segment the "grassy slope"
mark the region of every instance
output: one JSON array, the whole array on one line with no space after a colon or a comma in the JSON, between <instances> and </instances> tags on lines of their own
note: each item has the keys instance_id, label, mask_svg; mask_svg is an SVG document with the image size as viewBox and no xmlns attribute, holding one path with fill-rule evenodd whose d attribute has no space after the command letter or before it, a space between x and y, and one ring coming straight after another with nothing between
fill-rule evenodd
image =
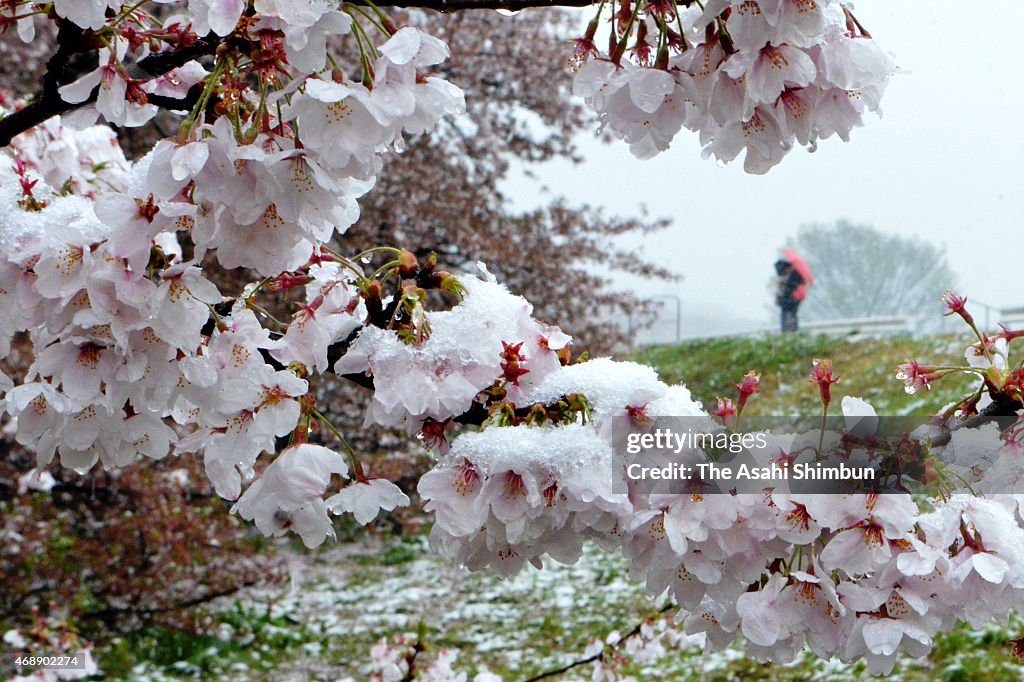
<instances>
[{"instance_id":1,"label":"grassy slope","mask_svg":"<svg viewBox=\"0 0 1024 682\"><path fill-rule=\"evenodd\" d=\"M366 680L369 647L382 636L414 631L424 621L431 647L447 646L459 650L459 668L475 672L487 667L512 682L579 658L589 638L625 631L658 606L641 595L641 587L626 580L622 558L589 548L582 562L574 566L549 565L542 573L528 569L509 582L487 573L467 575L426 550L423 538L366 538L307 555L301 589L268 607L251 602L217 616L226 635L186 642L170 633L152 631L122 645L116 652L131 660L127 650L147 651L150 664L138 667L125 678L150 681L217 676L227 680ZM894 366L911 355L924 362L955 363L968 341L965 337L894 338L856 342L796 335L711 340L643 350L633 358L656 366L668 382L685 382L699 399L710 405L716 395L734 395L732 384L751 368L761 371L763 392L748 407L752 414L788 414L817 409L816 387L806 382L813 357L830 357L841 379L833 394L863 396L883 414L925 413L937 410L967 388L942 381L928 394L909 396L892 376ZM845 665L805 655L790 665L759 664L745 657L740 647L712 654L672 649L658 659L626 668L638 680L730 681L735 680L872 680L862 664ZM1008 630L993 625L976 631L964 625L939 638L931 656L920 661L901 659L891 679L919 682L1011 681L1024 679L1024 669L1008 656L1007 640L1020 634L1022 623L1016 618ZM582 668L556 680L587 680L591 669Z\"/></svg>"},{"instance_id":2,"label":"grassy slope","mask_svg":"<svg viewBox=\"0 0 1024 682\"><path fill-rule=\"evenodd\" d=\"M841 380L833 389L834 400L849 395L864 398L882 415L925 414L934 413L968 390L969 383L948 378L936 383L931 391L908 396L894 374L895 367L910 357L935 364L959 364L969 339L965 336L910 337L902 336L854 341L834 337L798 335L766 335L693 341L677 346L657 346L634 353L634 359L655 366L668 383L684 382L705 406L713 406L715 396L734 397L736 392L732 385L751 369L760 371L762 394L751 401L748 407L750 415L814 413L819 409L817 390L808 380L813 358L829 358Z\"/></svg>"}]
</instances>

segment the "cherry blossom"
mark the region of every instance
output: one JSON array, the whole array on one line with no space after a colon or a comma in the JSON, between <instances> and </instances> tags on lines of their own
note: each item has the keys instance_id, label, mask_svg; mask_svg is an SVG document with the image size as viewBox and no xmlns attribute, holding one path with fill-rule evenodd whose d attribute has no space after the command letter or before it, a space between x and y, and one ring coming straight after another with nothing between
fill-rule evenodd
<instances>
[{"instance_id":1,"label":"cherry blossom","mask_svg":"<svg viewBox=\"0 0 1024 682\"><path fill-rule=\"evenodd\" d=\"M393 483L387 480L378 478L369 480L365 482L359 481L352 483L330 498L326 500L327 508L336 513L348 512L353 514L359 523L365 525L374 520L380 510L390 511L399 506L405 506L409 504L409 498Z\"/></svg>"},{"instance_id":2,"label":"cherry blossom","mask_svg":"<svg viewBox=\"0 0 1024 682\"><path fill-rule=\"evenodd\" d=\"M698 640L720 649L741 638L757 660L790 661L804 645L823 658L865 659L873 672L886 673L901 653L920 657L958 619L978 624L1024 606L1023 496L1004 495L1006 481L1022 481L1020 428L967 430L953 420L985 409L981 394L1017 406L1023 374L1009 355L1020 330L985 335L952 291L943 300L977 334L963 368L905 362L895 374L911 393L957 371L979 379L982 390L949 409L941 422L906 437L926 462L907 484L918 494L805 495L780 485L755 493L717 494L662 485L646 491L627 478L616 451L616 430L638 435L680 416L707 430L743 427L743 410L761 387L753 370L711 411L640 363L574 356L573 340L480 266L475 273L439 272L435 258L388 246L357 253L343 238L390 154L401 153L410 139L438 128L456 128L465 108L464 93L434 70L451 56L446 44L413 26L399 27L326 2L191 0L169 19L100 0L57 0L55 14L93 32L97 63L57 90L68 109L95 102L19 136L0 158L0 352L27 346L32 360L16 381L0 368L0 401L16 441L36 453L36 472L18 485L44 487L54 462L79 472L149 459L200 456L213 489L268 537L295 531L310 548L334 536L331 513L366 523L411 501L393 481L366 476L360 454L345 443L345 457L328 445L344 438L313 390L332 371L368 388L365 421L421 434L436 459L416 487L434 521L429 543L459 565L509 576L549 560L574 563L588 541L621 554L650 597L674 599L681 647ZM876 111L894 63L842 4L829 0L713 0L670 10L661 3L622 6L607 53L593 43L603 5L578 46L573 91L639 159L663 153L683 128L698 133L704 156L726 163L741 157L748 173L769 171L798 143L810 149L834 134L845 141L867 111ZM844 396L844 433L767 434L772 452L756 454L755 463L804 462L841 443L850 462L869 462L879 416L864 400ZM152 118L162 97L182 119L175 133L129 164L110 127L90 125L98 114L115 126L138 126ZM212 36L230 36L202 65L192 60L143 80L140 62ZM404 649L384 641L373 652L379 679L398 679L409 671ZM815 361L812 375L826 415L836 380L829 360ZM231 292L207 268L251 269L254 281ZM465 680L442 651L423 679ZM334 54L332 37L352 34L359 52L350 63ZM691 446L678 456L707 463L714 453ZM268 292L288 294L266 306ZM941 442L942 428L959 428Z\"/></svg>"},{"instance_id":3,"label":"cherry blossom","mask_svg":"<svg viewBox=\"0 0 1024 682\"><path fill-rule=\"evenodd\" d=\"M649 58L650 48L634 47L632 62L616 49L585 62L575 75L573 91L597 112L601 124L626 141L637 158L648 158L666 150L682 126L700 134L704 156L726 164L745 151L744 170L762 174L781 161L796 142L814 151L818 140L837 134L846 141L852 128L861 125L864 111L876 111L888 77L897 70L892 59L867 35L848 24L847 12L838 1L806 2L799 0L766 0L751 2L714 1L680 11L683 36L657 27L673 50L662 47L656 58ZM637 45L645 44L649 23L618 19L623 45L635 29ZM653 5L645 9L647 20L657 11Z\"/></svg>"},{"instance_id":4,"label":"cherry blossom","mask_svg":"<svg viewBox=\"0 0 1024 682\"><path fill-rule=\"evenodd\" d=\"M306 304L294 314L292 321L284 335L270 345L272 355L283 363L299 362L320 373L326 372L329 368L328 349L331 344L347 339L351 334L362 326L361 321L365 316L365 308L350 282L346 279L338 263L324 263L310 268L308 275L310 281L305 285Z\"/></svg>"},{"instance_id":5,"label":"cherry blossom","mask_svg":"<svg viewBox=\"0 0 1024 682\"><path fill-rule=\"evenodd\" d=\"M82 28L98 29L104 25L106 18L106 13L108 9L116 11L120 11L121 3L99 0L57 0L54 4L54 8L57 14L70 20ZM24 41L31 40L31 37L23 37Z\"/></svg>"},{"instance_id":6,"label":"cherry blossom","mask_svg":"<svg viewBox=\"0 0 1024 682\"><path fill-rule=\"evenodd\" d=\"M289 530L297 532L307 546L313 547L322 543L326 536L334 537L323 496L329 484L332 474L348 475L348 468L342 456L325 447L312 444L302 444L285 449L267 468L261 477L248 488L232 508L244 518L254 520L258 528L266 535L279 535Z\"/></svg>"},{"instance_id":7,"label":"cherry blossom","mask_svg":"<svg viewBox=\"0 0 1024 682\"><path fill-rule=\"evenodd\" d=\"M145 102L145 97L136 82L129 77L122 63L129 49L128 40L117 38L114 49L102 48L99 52L100 67L72 83L59 88L60 95L66 101L73 104L86 101L98 86L98 95L95 108L110 123L120 126L135 127L143 125L156 114L158 108Z\"/></svg>"}]
</instances>

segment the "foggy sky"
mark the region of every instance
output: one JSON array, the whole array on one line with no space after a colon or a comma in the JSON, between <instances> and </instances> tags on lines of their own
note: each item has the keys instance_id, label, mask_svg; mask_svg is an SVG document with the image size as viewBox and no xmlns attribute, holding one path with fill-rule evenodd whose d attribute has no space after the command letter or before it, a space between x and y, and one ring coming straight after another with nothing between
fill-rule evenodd
<instances>
[{"instance_id":1,"label":"foggy sky","mask_svg":"<svg viewBox=\"0 0 1024 682\"><path fill-rule=\"evenodd\" d=\"M646 296L672 294L683 298L685 337L775 324L767 283L780 246L803 223L845 220L869 224L885 232L916 236L945 246L950 264L959 277L960 291L972 299L1000 308L1024 305L1022 215L1024 211L1024 125L1021 116L1024 45L1017 32L1024 23L1024 3L985 2L984 11L972 12L960 1L858 0L857 17L906 72L892 78L882 102L883 118L868 113L864 127L854 130L850 144L834 138L821 142L815 154L797 148L765 176L749 176L742 171L742 156L724 169L701 159L697 135L682 130L668 151L649 161L636 161L621 141L605 146L586 134L578 141L586 162L577 166L561 161L532 168L547 192L625 216L636 215L644 204L653 217L671 216L674 226L637 244L644 255L686 277L679 285L620 279ZM508 186L523 208L531 206L538 182L519 178Z\"/></svg>"}]
</instances>

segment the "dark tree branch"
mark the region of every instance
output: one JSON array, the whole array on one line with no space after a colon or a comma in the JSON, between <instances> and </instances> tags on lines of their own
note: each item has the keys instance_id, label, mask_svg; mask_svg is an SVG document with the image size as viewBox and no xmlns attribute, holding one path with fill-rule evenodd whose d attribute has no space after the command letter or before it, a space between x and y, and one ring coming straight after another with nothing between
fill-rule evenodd
<instances>
[{"instance_id":1,"label":"dark tree branch","mask_svg":"<svg viewBox=\"0 0 1024 682\"><path fill-rule=\"evenodd\" d=\"M130 606L124 607L107 607L86 613L81 618L88 620L94 620L109 621L123 615L132 615L140 617L151 616L163 613L183 610L211 602L217 599L235 594L246 588L260 585L262 581L258 579L248 579L228 587L213 591L179 602L157 607L139 608Z\"/></svg>"},{"instance_id":2,"label":"dark tree branch","mask_svg":"<svg viewBox=\"0 0 1024 682\"><path fill-rule=\"evenodd\" d=\"M183 111L188 112L199 102L201 93L201 87L193 87L184 98L178 98L149 94L147 96L148 103L155 105L160 108L169 111ZM215 97L211 97L206 108L207 113L211 111L214 105L221 100Z\"/></svg>"},{"instance_id":3,"label":"dark tree branch","mask_svg":"<svg viewBox=\"0 0 1024 682\"><path fill-rule=\"evenodd\" d=\"M57 40L58 50L47 63L42 89L28 105L0 119L0 148L9 145L14 137L29 130L51 118L94 102L98 94L95 90L85 102L72 104L64 101L59 95L58 88L73 81L95 66L95 50L101 46L92 31L81 29L68 20L59 21ZM594 0L383 0L376 5L386 7L431 9L443 13L467 10L500 10L517 11L529 8L562 7L583 7L595 4ZM133 66L151 77L158 77L195 59L213 54L228 39L211 33L189 46L150 55ZM178 109L185 108L187 103L154 96L148 100L161 108Z\"/></svg>"},{"instance_id":4,"label":"dark tree branch","mask_svg":"<svg viewBox=\"0 0 1024 682\"><path fill-rule=\"evenodd\" d=\"M57 38L58 50L47 63L42 90L28 105L0 119L0 148L9 145L14 137L44 122L50 118L95 102L98 90L94 90L84 102L72 104L63 100L59 93L59 87L75 80L96 65L94 50L99 47L93 33L79 28L69 21L60 21ZM168 52L153 54L138 62L135 67L152 77L159 77L197 58L213 54L223 41L221 37L211 34L189 46ZM162 108L173 110L189 109L194 102L152 95L148 98L150 102Z\"/></svg>"},{"instance_id":5,"label":"dark tree branch","mask_svg":"<svg viewBox=\"0 0 1024 682\"><path fill-rule=\"evenodd\" d=\"M63 100L59 93L59 87L75 80L96 65L94 52L99 46L92 32L82 30L69 21L60 21L57 38L58 50L48 62L43 79L43 89L28 105L0 119L0 147L8 146L15 136L27 131L53 117L95 102L98 90L94 90L84 102L72 104ZM152 77L159 77L192 60L214 53L223 40L213 33L189 46L169 52L150 55L134 66ZM188 109L191 105L188 100L178 100L154 95L149 97L150 102L166 109Z\"/></svg>"},{"instance_id":6,"label":"dark tree branch","mask_svg":"<svg viewBox=\"0 0 1024 682\"><path fill-rule=\"evenodd\" d=\"M41 594L55 589L55 585L51 582L47 581L32 587L13 598L0 614L6 619L15 615L19 610L22 604L34 595Z\"/></svg>"},{"instance_id":7,"label":"dark tree branch","mask_svg":"<svg viewBox=\"0 0 1024 682\"><path fill-rule=\"evenodd\" d=\"M214 54L224 39L215 34L210 33L193 44L173 51L152 54L137 63L138 68L153 77L159 77L193 60Z\"/></svg>"},{"instance_id":8,"label":"dark tree branch","mask_svg":"<svg viewBox=\"0 0 1024 682\"><path fill-rule=\"evenodd\" d=\"M585 658L577 660L560 668L547 671L526 680L524 682L536 682L561 675L575 668L604 658L605 653L603 648L600 652ZM615 643L610 645L610 648L614 650L627 640L639 634L644 624L648 622L654 616L649 616L639 623L630 631L616 640ZM660 615L666 613L676 605L670 602L661 608L655 615Z\"/></svg>"},{"instance_id":9,"label":"dark tree branch","mask_svg":"<svg viewBox=\"0 0 1024 682\"><path fill-rule=\"evenodd\" d=\"M57 36L58 49L47 63L46 71L42 80L42 91L26 106L0 119L0 147L7 146L15 136L30 129L54 116L81 106L64 102L58 92L58 87L74 80L84 68L89 68L88 62L95 64L95 60L78 58L97 47L90 31L84 31L70 22L62 21L59 26Z\"/></svg>"},{"instance_id":10,"label":"dark tree branch","mask_svg":"<svg viewBox=\"0 0 1024 682\"><path fill-rule=\"evenodd\" d=\"M425 651L425 647L421 638L417 638L413 648L407 653L405 657L408 667L407 671L400 682L413 682L417 676L416 661L419 654Z\"/></svg>"},{"instance_id":11,"label":"dark tree branch","mask_svg":"<svg viewBox=\"0 0 1024 682\"><path fill-rule=\"evenodd\" d=\"M1019 401L1014 400L1002 394L996 394L990 404L981 410L975 415L958 421L952 425L948 431L938 435L931 440L931 445L935 447L944 446L950 442L953 431L963 428L973 429L992 421L996 421L1001 431L1007 428L1016 422L1021 405Z\"/></svg>"}]
</instances>

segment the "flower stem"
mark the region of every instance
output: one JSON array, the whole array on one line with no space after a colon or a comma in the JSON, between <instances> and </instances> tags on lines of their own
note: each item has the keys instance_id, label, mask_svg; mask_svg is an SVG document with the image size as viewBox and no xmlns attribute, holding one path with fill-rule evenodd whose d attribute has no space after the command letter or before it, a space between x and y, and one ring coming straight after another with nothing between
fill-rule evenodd
<instances>
[{"instance_id":1,"label":"flower stem","mask_svg":"<svg viewBox=\"0 0 1024 682\"><path fill-rule=\"evenodd\" d=\"M367 478L364 471L360 460L347 440L333 424L331 421L320 412L314 409L311 413L313 417L324 423L327 427L339 440L345 449L349 458L356 480L360 482L366 482Z\"/></svg>"}]
</instances>

